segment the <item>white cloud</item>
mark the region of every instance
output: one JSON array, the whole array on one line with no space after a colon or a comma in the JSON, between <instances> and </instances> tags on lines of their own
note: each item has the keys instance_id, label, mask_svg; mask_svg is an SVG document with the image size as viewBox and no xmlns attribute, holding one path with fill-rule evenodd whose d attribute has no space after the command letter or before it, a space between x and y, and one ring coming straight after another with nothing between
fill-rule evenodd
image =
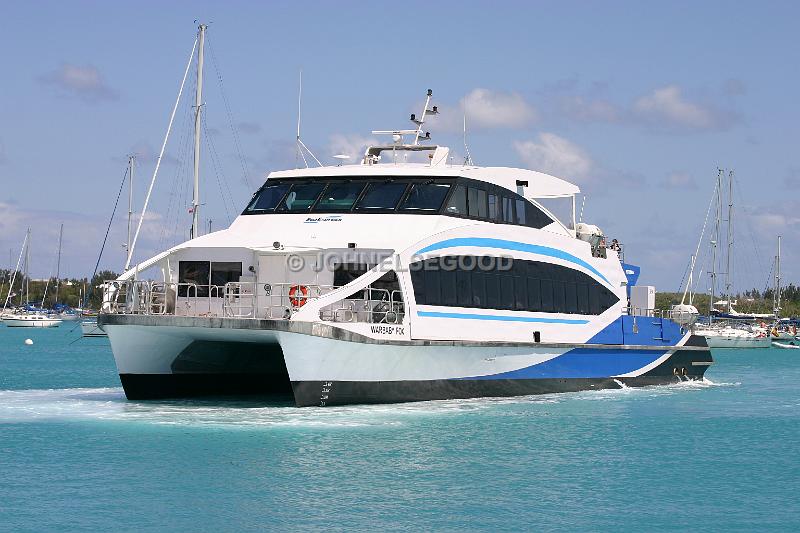
<instances>
[{"instance_id":1,"label":"white cloud","mask_svg":"<svg viewBox=\"0 0 800 533\"><path fill-rule=\"evenodd\" d=\"M697 189L697 184L694 178L690 174L683 172L673 172L666 176L660 183L661 187L671 189L685 189L683 190Z\"/></svg>"},{"instance_id":2,"label":"white cloud","mask_svg":"<svg viewBox=\"0 0 800 533\"><path fill-rule=\"evenodd\" d=\"M40 82L56 87L62 93L79 98L87 102L92 103L118 99L119 95L115 90L108 86L97 68L90 65L83 66L66 63L56 70L39 77Z\"/></svg>"},{"instance_id":3,"label":"white cloud","mask_svg":"<svg viewBox=\"0 0 800 533\"><path fill-rule=\"evenodd\" d=\"M670 85L658 88L649 94L641 97L634 102L633 113L640 119L661 128L678 127L699 130L716 129L724 125L724 117L711 108L686 100L682 93L682 89L676 85Z\"/></svg>"},{"instance_id":4,"label":"white cloud","mask_svg":"<svg viewBox=\"0 0 800 533\"><path fill-rule=\"evenodd\" d=\"M537 111L521 95L514 93L497 92L481 88L476 88L462 98L461 103L462 108L466 111L468 127L478 129L513 128L523 128L537 119Z\"/></svg>"},{"instance_id":5,"label":"white cloud","mask_svg":"<svg viewBox=\"0 0 800 533\"><path fill-rule=\"evenodd\" d=\"M515 150L526 166L532 169L552 174L565 179L580 182L587 182L594 167L594 162L587 152L577 145L570 141L553 133L544 132L539 134L537 140L520 141L514 143Z\"/></svg>"}]
</instances>

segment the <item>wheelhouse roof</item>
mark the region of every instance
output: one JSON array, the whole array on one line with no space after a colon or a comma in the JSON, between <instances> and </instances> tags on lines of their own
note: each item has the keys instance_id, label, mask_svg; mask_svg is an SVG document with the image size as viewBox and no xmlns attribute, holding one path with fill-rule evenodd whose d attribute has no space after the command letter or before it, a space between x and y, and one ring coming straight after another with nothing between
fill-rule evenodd
<instances>
[{"instance_id":1,"label":"wheelhouse roof","mask_svg":"<svg viewBox=\"0 0 800 533\"><path fill-rule=\"evenodd\" d=\"M420 176L431 177L463 177L494 184L512 191L517 191L517 181L527 182L524 192L525 197L536 199L559 198L570 197L581 192L579 187L563 179L537 171L507 167L452 166L432 166L424 164L386 164L329 166L277 171L270 173L266 179L289 179L335 177L416 177Z\"/></svg>"}]
</instances>

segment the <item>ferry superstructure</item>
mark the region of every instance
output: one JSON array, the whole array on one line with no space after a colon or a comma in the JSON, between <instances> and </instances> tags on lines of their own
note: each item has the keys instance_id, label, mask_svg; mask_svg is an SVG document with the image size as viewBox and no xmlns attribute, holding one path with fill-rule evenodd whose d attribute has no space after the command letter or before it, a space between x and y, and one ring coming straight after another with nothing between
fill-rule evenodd
<instances>
[{"instance_id":1,"label":"ferry superstructure","mask_svg":"<svg viewBox=\"0 0 800 533\"><path fill-rule=\"evenodd\" d=\"M607 248L597 227L575 223L575 198L580 188L562 179L533 170L453 164L448 147L421 144L420 130L394 131L391 144L369 147L360 163L273 172L229 228L189 240L140 264L106 285L99 324L108 334L124 390L129 399L171 398L207 394L291 394L298 406L393 402L529 394L661 384L701 378L713 359L704 339L654 311L630 309L627 296L628 279L616 249ZM539 202L557 197L572 202L571 220L561 221ZM408 155L422 156L424 163L408 163Z\"/></svg>"}]
</instances>

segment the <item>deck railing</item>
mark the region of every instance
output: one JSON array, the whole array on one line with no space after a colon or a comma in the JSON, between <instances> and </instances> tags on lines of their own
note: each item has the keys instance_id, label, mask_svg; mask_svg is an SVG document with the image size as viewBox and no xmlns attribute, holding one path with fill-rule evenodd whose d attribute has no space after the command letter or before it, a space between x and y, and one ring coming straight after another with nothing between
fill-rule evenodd
<instances>
[{"instance_id":1,"label":"deck railing","mask_svg":"<svg viewBox=\"0 0 800 533\"><path fill-rule=\"evenodd\" d=\"M224 286L152 281L120 281L114 280L103 283L103 295L102 312L108 314L128 314L265 319L289 319L305 305L329 293L339 287L324 285L290 283L262 284L254 282L228 282ZM346 298L321 308L319 316L322 320L340 322L402 323L405 313L401 291L368 287L357 291Z\"/></svg>"}]
</instances>

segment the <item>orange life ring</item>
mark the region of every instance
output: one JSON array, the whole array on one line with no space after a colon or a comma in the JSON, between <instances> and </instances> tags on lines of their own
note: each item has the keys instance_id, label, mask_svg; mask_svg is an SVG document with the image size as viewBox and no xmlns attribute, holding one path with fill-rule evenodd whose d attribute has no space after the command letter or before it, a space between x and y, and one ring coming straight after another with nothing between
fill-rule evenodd
<instances>
[{"instance_id":1,"label":"orange life ring","mask_svg":"<svg viewBox=\"0 0 800 533\"><path fill-rule=\"evenodd\" d=\"M296 308L302 307L307 301L308 297L308 288L303 285L292 285L289 290L289 300L292 306Z\"/></svg>"}]
</instances>

